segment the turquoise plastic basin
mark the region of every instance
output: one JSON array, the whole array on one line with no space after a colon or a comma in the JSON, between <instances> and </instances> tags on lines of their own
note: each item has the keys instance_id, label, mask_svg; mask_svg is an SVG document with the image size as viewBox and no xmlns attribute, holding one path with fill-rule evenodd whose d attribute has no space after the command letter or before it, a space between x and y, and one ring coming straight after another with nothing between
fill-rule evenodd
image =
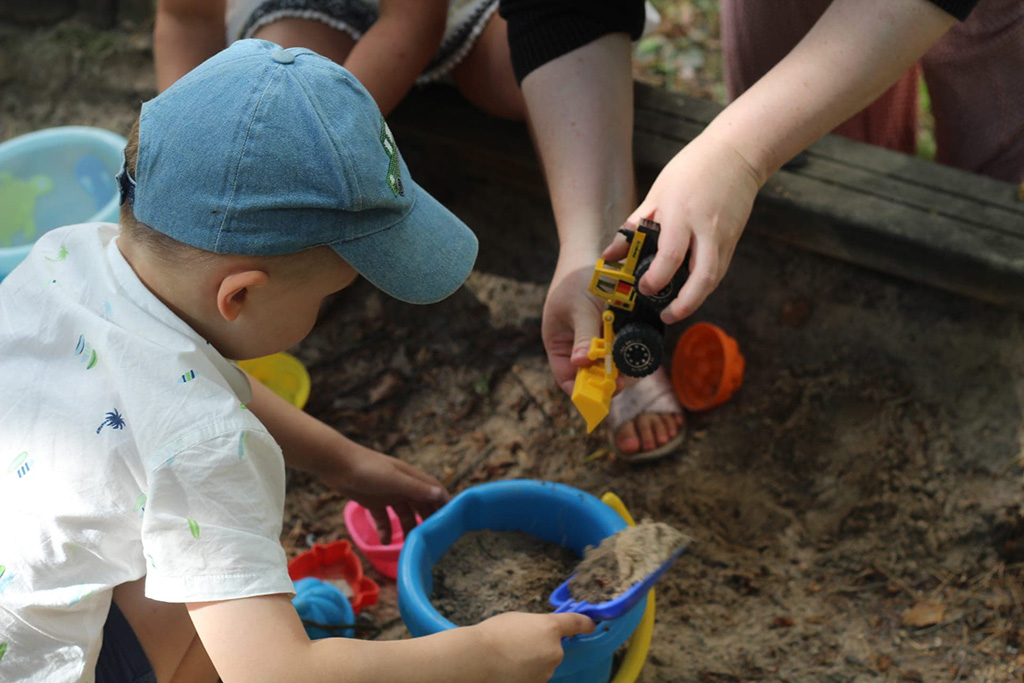
<instances>
[{"instance_id":1,"label":"turquoise plastic basin","mask_svg":"<svg viewBox=\"0 0 1024 683\"><path fill-rule=\"evenodd\" d=\"M61 226L87 222L117 222L119 199L114 177L119 170L126 138L110 131L94 127L67 126L46 129L17 137L0 144L0 279L6 275L25 258L38 237L48 231Z\"/></svg>"}]
</instances>

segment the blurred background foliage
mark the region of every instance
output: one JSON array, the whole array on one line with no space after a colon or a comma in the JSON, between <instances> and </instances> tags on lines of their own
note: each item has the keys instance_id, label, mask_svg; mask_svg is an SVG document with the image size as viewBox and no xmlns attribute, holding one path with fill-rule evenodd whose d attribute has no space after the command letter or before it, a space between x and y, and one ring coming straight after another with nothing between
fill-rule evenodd
<instances>
[{"instance_id":1,"label":"blurred background foliage","mask_svg":"<svg viewBox=\"0 0 1024 683\"><path fill-rule=\"evenodd\" d=\"M719 0L651 0L661 16L661 23L653 32L637 41L634 50L634 78L653 86L714 101L721 104L727 104L720 36ZM928 160L935 157L934 126L927 89L922 78L919 102L920 112L917 155Z\"/></svg>"}]
</instances>

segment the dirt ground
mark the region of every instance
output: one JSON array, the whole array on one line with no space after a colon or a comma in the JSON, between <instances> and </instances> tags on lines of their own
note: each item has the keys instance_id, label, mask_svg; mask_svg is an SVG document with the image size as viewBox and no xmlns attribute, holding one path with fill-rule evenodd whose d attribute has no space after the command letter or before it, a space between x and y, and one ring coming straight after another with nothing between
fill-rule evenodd
<instances>
[{"instance_id":1,"label":"dirt ground","mask_svg":"<svg viewBox=\"0 0 1024 683\"><path fill-rule=\"evenodd\" d=\"M657 588L657 626L642 681L1024 681L1024 472L1021 467L1024 387L1024 316L747 236L741 241L728 276L694 319L716 322L737 339L748 363L744 384L731 402L708 413L690 416L683 452L647 466L629 467L609 455L602 429L587 437L581 419L551 381L539 334L541 307L555 252L514 240L516 198L510 197L485 213L452 205L481 235L481 259L465 288L438 306L416 307L389 300L362 282L334 299L311 336L295 350L313 374L310 412L361 441L427 469L456 491L483 481L524 476L563 482L599 495L611 489L620 495L635 516L667 522L693 536L695 542ZM37 30L0 26L0 140L54 124L87 124L126 132L140 101L153 95L151 44L146 30L98 32L68 23ZM290 554L345 536L341 498L300 476L290 476L283 540ZM395 584L369 570L382 586L381 604L368 612L387 639L407 636L397 613Z\"/></svg>"}]
</instances>

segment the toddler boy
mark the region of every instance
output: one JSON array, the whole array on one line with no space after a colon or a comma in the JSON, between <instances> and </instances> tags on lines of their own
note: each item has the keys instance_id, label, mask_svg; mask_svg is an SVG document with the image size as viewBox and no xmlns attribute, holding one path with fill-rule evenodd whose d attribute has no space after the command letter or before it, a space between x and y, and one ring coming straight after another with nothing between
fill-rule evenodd
<instances>
[{"instance_id":1,"label":"toddler boy","mask_svg":"<svg viewBox=\"0 0 1024 683\"><path fill-rule=\"evenodd\" d=\"M408 522L417 512L426 517L449 497L437 480L389 456L362 448L251 380L230 361L262 356L290 347L310 333L322 298L349 285L358 273L388 294L412 303L436 302L457 290L472 268L478 243L469 229L412 181L383 119L369 95L346 70L308 50L247 39L214 56L143 107L118 178L122 194L121 225L86 224L49 231L0 288L0 460L10 464L0 477L0 681L337 681L545 680L561 657L560 637L592 630L592 622L579 615L502 615L475 626L408 641L372 642L338 638L309 642L289 598L293 591L281 543L285 464L311 472L381 516L389 504Z\"/></svg>"}]
</instances>

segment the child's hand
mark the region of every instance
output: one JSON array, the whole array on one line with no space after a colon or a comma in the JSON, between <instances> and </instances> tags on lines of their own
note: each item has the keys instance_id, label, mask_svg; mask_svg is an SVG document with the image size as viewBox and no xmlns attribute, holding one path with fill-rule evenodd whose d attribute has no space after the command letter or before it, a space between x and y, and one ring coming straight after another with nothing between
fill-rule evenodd
<instances>
[{"instance_id":1,"label":"child's hand","mask_svg":"<svg viewBox=\"0 0 1024 683\"><path fill-rule=\"evenodd\" d=\"M370 511L376 522L381 543L390 543L391 529L386 507L390 505L399 516L403 529L408 530L415 526L415 514L425 518L449 500L449 494L437 480L411 465L353 442L329 426L290 404L258 381L250 377L253 398L248 407L261 421L279 443L289 466L315 474L320 480L358 502Z\"/></svg>"},{"instance_id":2,"label":"child's hand","mask_svg":"<svg viewBox=\"0 0 1024 683\"><path fill-rule=\"evenodd\" d=\"M382 544L390 544L391 528L386 507L391 506L398 516L403 529L407 532L416 526L415 515L426 518L449 500L450 496L439 481L408 463L350 442L351 448L338 469L325 473L325 482L367 508L374 518Z\"/></svg>"},{"instance_id":3,"label":"child's hand","mask_svg":"<svg viewBox=\"0 0 1024 683\"><path fill-rule=\"evenodd\" d=\"M662 320L669 324L680 321L693 313L717 286L726 273L736 245L750 215L752 204L760 185L756 172L737 151L723 141L702 134L680 151L662 170L645 199L626 222L635 227L642 218L651 218L661 224L657 256L639 284L640 292L651 294L667 286L690 250L690 275L677 297L661 314ZM605 260L619 260L625 256L627 248L624 240L618 239L604 253Z\"/></svg>"},{"instance_id":4,"label":"child's hand","mask_svg":"<svg viewBox=\"0 0 1024 683\"><path fill-rule=\"evenodd\" d=\"M513 683L535 683L549 680L564 655L561 643L561 638L594 632L595 624L590 618L577 613L545 614L505 613L486 620L470 628L475 629L485 642L486 652L480 652L481 656L493 659L495 676L491 680Z\"/></svg>"}]
</instances>

